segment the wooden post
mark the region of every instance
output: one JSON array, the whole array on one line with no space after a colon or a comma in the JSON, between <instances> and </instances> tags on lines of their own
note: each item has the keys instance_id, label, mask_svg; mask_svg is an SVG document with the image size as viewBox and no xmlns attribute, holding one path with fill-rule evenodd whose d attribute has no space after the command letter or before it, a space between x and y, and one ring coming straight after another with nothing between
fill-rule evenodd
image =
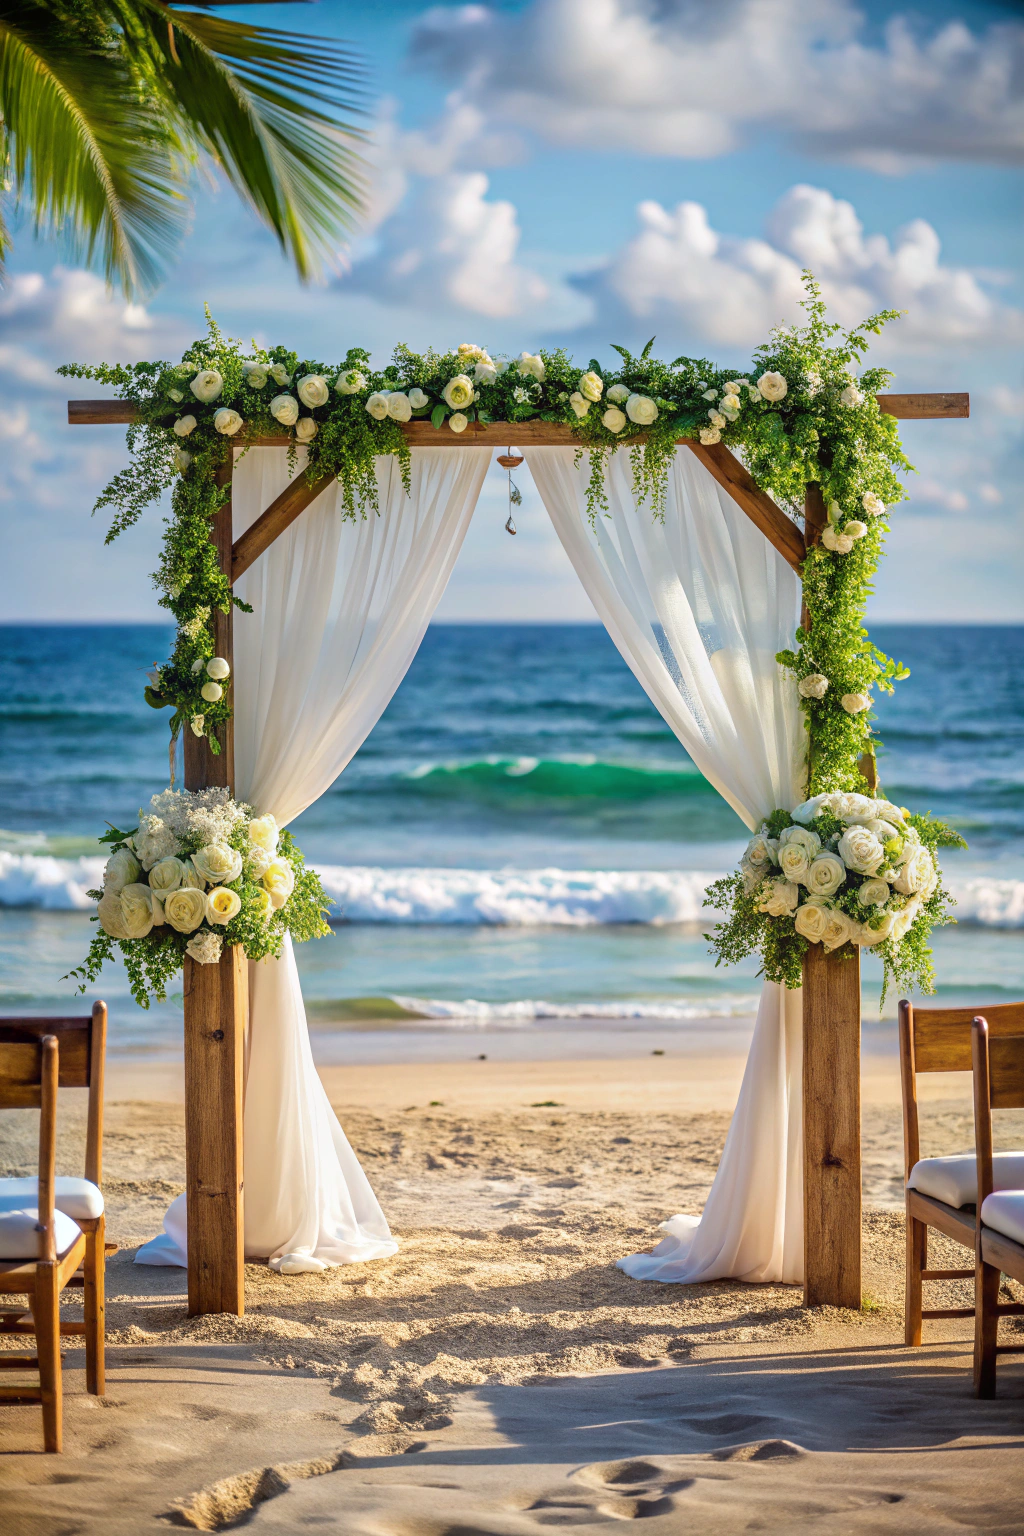
<instances>
[{"instance_id":1,"label":"wooden post","mask_svg":"<svg viewBox=\"0 0 1024 1536\"><path fill-rule=\"evenodd\" d=\"M827 1304L859 1310L861 1306L861 1166L860 1051L861 1047L860 952L851 945L836 953L826 952L821 945L810 945L803 966L803 1052L802 1057L804 1176L804 1305ZM819 542L828 517L819 484L811 482L806 488L804 537L808 550ZM806 601L800 617L804 630L811 627Z\"/></svg>"},{"instance_id":2,"label":"wooden post","mask_svg":"<svg viewBox=\"0 0 1024 1536\"><path fill-rule=\"evenodd\" d=\"M248 1005L247 963L240 947L226 949L218 965L200 965L186 957L184 964L184 1053L186 1121L186 1189L188 1237L188 1313L244 1313L244 1247L242 1175L242 1065ZM206 737L196 737L186 725L184 736L185 787L193 790L222 785L234 791L234 725L230 719L221 729L221 754L211 752ZM231 497L212 521L211 534L222 569L231 574L232 542ZM214 615L215 649L233 667L233 628L231 611ZM233 454L218 474L218 484L230 486Z\"/></svg>"}]
</instances>

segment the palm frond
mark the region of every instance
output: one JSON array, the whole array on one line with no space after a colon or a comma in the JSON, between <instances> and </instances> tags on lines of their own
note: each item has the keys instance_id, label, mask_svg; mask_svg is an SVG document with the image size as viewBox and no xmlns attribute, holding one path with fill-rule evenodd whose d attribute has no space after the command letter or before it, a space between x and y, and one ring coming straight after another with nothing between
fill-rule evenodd
<instances>
[{"instance_id":1,"label":"palm frond","mask_svg":"<svg viewBox=\"0 0 1024 1536\"><path fill-rule=\"evenodd\" d=\"M0 110L2 142L17 200L29 205L37 228L63 236L74 255L91 261L98 254L108 281L118 280L129 295L153 286L162 262L177 241L185 207L170 173L166 127L142 92L126 58L100 26L76 25L75 19L35 0L0 0Z\"/></svg>"}]
</instances>

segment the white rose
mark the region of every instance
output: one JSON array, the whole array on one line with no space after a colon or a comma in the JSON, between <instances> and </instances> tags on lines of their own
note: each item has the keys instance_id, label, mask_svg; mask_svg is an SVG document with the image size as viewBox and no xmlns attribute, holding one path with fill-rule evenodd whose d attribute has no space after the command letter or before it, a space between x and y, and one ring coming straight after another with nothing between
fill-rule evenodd
<instances>
[{"instance_id":1,"label":"white rose","mask_svg":"<svg viewBox=\"0 0 1024 1536\"><path fill-rule=\"evenodd\" d=\"M900 834L895 826L882 818L874 817L867 820L865 824L870 831L876 836L887 852L899 851L891 849L889 845L894 842L902 846Z\"/></svg>"},{"instance_id":2,"label":"white rose","mask_svg":"<svg viewBox=\"0 0 1024 1536\"><path fill-rule=\"evenodd\" d=\"M200 371L190 383L190 389L197 399L204 403L210 403L221 395L223 388L223 377L215 368Z\"/></svg>"},{"instance_id":3,"label":"white rose","mask_svg":"<svg viewBox=\"0 0 1024 1536\"><path fill-rule=\"evenodd\" d=\"M168 389L168 397L175 403L181 403L184 398L183 392L175 388Z\"/></svg>"},{"instance_id":4,"label":"white rose","mask_svg":"<svg viewBox=\"0 0 1024 1536\"><path fill-rule=\"evenodd\" d=\"M205 716L201 714L194 714L190 720L190 727L194 735L198 738L203 736L205 727Z\"/></svg>"},{"instance_id":5,"label":"white rose","mask_svg":"<svg viewBox=\"0 0 1024 1536\"><path fill-rule=\"evenodd\" d=\"M181 888L205 890L205 882L199 874L190 859L182 859L183 871L181 882Z\"/></svg>"},{"instance_id":6,"label":"white rose","mask_svg":"<svg viewBox=\"0 0 1024 1536\"><path fill-rule=\"evenodd\" d=\"M919 914L921 904L917 901L912 901L900 912L895 914L891 934L892 939L896 943L900 942Z\"/></svg>"},{"instance_id":7,"label":"white rose","mask_svg":"<svg viewBox=\"0 0 1024 1536\"><path fill-rule=\"evenodd\" d=\"M821 542L829 550L842 554L847 554L852 551L854 540L844 533L837 533L830 523L822 530Z\"/></svg>"},{"instance_id":8,"label":"white rose","mask_svg":"<svg viewBox=\"0 0 1024 1536\"><path fill-rule=\"evenodd\" d=\"M639 425L651 425L658 418L659 412L654 400L642 395L634 393L628 396L625 406L626 413L633 422Z\"/></svg>"},{"instance_id":9,"label":"white rose","mask_svg":"<svg viewBox=\"0 0 1024 1536\"><path fill-rule=\"evenodd\" d=\"M214 414L213 423L216 431L222 435L231 436L236 434L243 425L243 419L239 413L233 409L221 406Z\"/></svg>"},{"instance_id":10,"label":"white rose","mask_svg":"<svg viewBox=\"0 0 1024 1536\"><path fill-rule=\"evenodd\" d=\"M856 820L865 823L876 816L878 808L876 800L857 792L846 792L835 795L833 809L839 819L849 822Z\"/></svg>"},{"instance_id":11,"label":"white rose","mask_svg":"<svg viewBox=\"0 0 1024 1536\"><path fill-rule=\"evenodd\" d=\"M308 443L316 436L319 430L319 423L313 418L308 416L298 419L295 428L295 439L301 443Z\"/></svg>"},{"instance_id":12,"label":"white rose","mask_svg":"<svg viewBox=\"0 0 1024 1536\"><path fill-rule=\"evenodd\" d=\"M193 932L203 922L206 912L206 897L202 891L193 887L180 887L168 894L164 902L164 911L166 922L177 931L186 933Z\"/></svg>"},{"instance_id":13,"label":"white rose","mask_svg":"<svg viewBox=\"0 0 1024 1536\"><path fill-rule=\"evenodd\" d=\"M817 834L806 827L801 825L791 825L783 830L779 837L780 857L782 849L792 844L802 846L811 858L820 850L821 840Z\"/></svg>"},{"instance_id":14,"label":"white rose","mask_svg":"<svg viewBox=\"0 0 1024 1536\"><path fill-rule=\"evenodd\" d=\"M885 861L884 849L875 834L863 826L853 825L847 827L839 840L838 851L842 860L849 869L864 875L874 875Z\"/></svg>"},{"instance_id":15,"label":"white rose","mask_svg":"<svg viewBox=\"0 0 1024 1536\"><path fill-rule=\"evenodd\" d=\"M119 895L124 925L129 939L144 938L155 925L161 925L165 919L159 897L146 884L134 883L124 887Z\"/></svg>"},{"instance_id":16,"label":"white rose","mask_svg":"<svg viewBox=\"0 0 1024 1536\"><path fill-rule=\"evenodd\" d=\"M473 403L474 397L474 385L467 375L461 374L450 379L442 391L442 397L446 404L454 411L459 411Z\"/></svg>"},{"instance_id":17,"label":"white rose","mask_svg":"<svg viewBox=\"0 0 1024 1536\"><path fill-rule=\"evenodd\" d=\"M743 855L743 859L754 867L762 866L766 867L779 862L778 855L779 844L776 839L771 839L763 833L759 833L750 839Z\"/></svg>"},{"instance_id":18,"label":"white rose","mask_svg":"<svg viewBox=\"0 0 1024 1536\"><path fill-rule=\"evenodd\" d=\"M828 504L827 515L830 523L834 525L838 523L842 516L842 510L840 504L836 500Z\"/></svg>"},{"instance_id":19,"label":"white rose","mask_svg":"<svg viewBox=\"0 0 1024 1536\"><path fill-rule=\"evenodd\" d=\"M413 407L408 395L401 391L390 391L387 397L389 417L400 422L406 422L411 419Z\"/></svg>"},{"instance_id":20,"label":"white rose","mask_svg":"<svg viewBox=\"0 0 1024 1536\"><path fill-rule=\"evenodd\" d=\"M247 829L249 841L254 845L264 849L273 855L277 850L279 838L279 829L275 817L268 813L250 820Z\"/></svg>"},{"instance_id":21,"label":"white rose","mask_svg":"<svg viewBox=\"0 0 1024 1536\"><path fill-rule=\"evenodd\" d=\"M574 391L569 397L569 403L577 418L582 419L588 415L591 402L584 397L580 391Z\"/></svg>"},{"instance_id":22,"label":"white rose","mask_svg":"<svg viewBox=\"0 0 1024 1536\"><path fill-rule=\"evenodd\" d=\"M811 673L798 681L798 692L803 697L819 700L823 698L829 686L828 678L819 673Z\"/></svg>"},{"instance_id":23,"label":"white rose","mask_svg":"<svg viewBox=\"0 0 1024 1536\"><path fill-rule=\"evenodd\" d=\"M726 417L729 422L735 422L738 417L740 409L740 402L737 396L730 395L724 395L719 404L719 410Z\"/></svg>"},{"instance_id":24,"label":"white rose","mask_svg":"<svg viewBox=\"0 0 1024 1536\"><path fill-rule=\"evenodd\" d=\"M175 421L173 430L180 437L186 437L197 427L197 420L193 414L186 414Z\"/></svg>"},{"instance_id":25,"label":"white rose","mask_svg":"<svg viewBox=\"0 0 1024 1536\"><path fill-rule=\"evenodd\" d=\"M468 419L462 412L455 412L448 420L448 425L453 432L460 433L467 429L468 423Z\"/></svg>"},{"instance_id":26,"label":"white rose","mask_svg":"<svg viewBox=\"0 0 1024 1536\"><path fill-rule=\"evenodd\" d=\"M875 813L902 830L905 826L906 811L885 800L876 800L874 804Z\"/></svg>"},{"instance_id":27,"label":"white rose","mask_svg":"<svg viewBox=\"0 0 1024 1536\"><path fill-rule=\"evenodd\" d=\"M627 418L623 412L614 405L605 410L602 416L602 423L609 432L620 433L627 425Z\"/></svg>"},{"instance_id":28,"label":"white rose","mask_svg":"<svg viewBox=\"0 0 1024 1536\"><path fill-rule=\"evenodd\" d=\"M251 845L245 856L245 871L253 880L260 880L273 861L274 853L256 845Z\"/></svg>"},{"instance_id":29,"label":"white rose","mask_svg":"<svg viewBox=\"0 0 1024 1536\"><path fill-rule=\"evenodd\" d=\"M775 879L769 882L767 895L758 905L758 910L774 917L788 916L795 912L799 901L799 887L790 881L782 879Z\"/></svg>"},{"instance_id":30,"label":"white rose","mask_svg":"<svg viewBox=\"0 0 1024 1536\"><path fill-rule=\"evenodd\" d=\"M813 797L794 808L790 813L795 821L805 826L817 818L822 811L831 811L836 797L830 793L825 793Z\"/></svg>"},{"instance_id":31,"label":"white rose","mask_svg":"<svg viewBox=\"0 0 1024 1536\"><path fill-rule=\"evenodd\" d=\"M388 414L387 393L378 391L371 394L365 402L365 408L372 418L379 421L386 419Z\"/></svg>"},{"instance_id":32,"label":"white rose","mask_svg":"<svg viewBox=\"0 0 1024 1536\"><path fill-rule=\"evenodd\" d=\"M414 410L421 410L429 405L429 396L421 389L417 387L409 391L409 397L410 404Z\"/></svg>"},{"instance_id":33,"label":"white rose","mask_svg":"<svg viewBox=\"0 0 1024 1536\"><path fill-rule=\"evenodd\" d=\"M710 401L716 401L719 397L718 391L711 389L703 391L703 399Z\"/></svg>"},{"instance_id":34,"label":"white rose","mask_svg":"<svg viewBox=\"0 0 1024 1536\"><path fill-rule=\"evenodd\" d=\"M721 433L719 429L715 428L701 428L699 434L699 438L702 445L707 446L712 446L721 442Z\"/></svg>"},{"instance_id":35,"label":"white rose","mask_svg":"<svg viewBox=\"0 0 1024 1536\"><path fill-rule=\"evenodd\" d=\"M631 392L627 386L620 383L612 386L607 390L606 399L612 404L618 405L625 401L629 398Z\"/></svg>"},{"instance_id":36,"label":"white rose","mask_svg":"<svg viewBox=\"0 0 1024 1536\"><path fill-rule=\"evenodd\" d=\"M220 684L214 681L209 681L201 687L201 696L205 701L211 703L216 702L223 696L223 689Z\"/></svg>"},{"instance_id":37,"label":"white rose","mask_svg":"<svg viewBox=\"0 0 1024 1536\"><path fill-rule=\"evenodd\" d=\"M540 354L532 355L524 351L520 355L516 365L519 374L533 377L539 382L543 382L546 375L545 365Z\"/></svg>"},{"instance_id":38,"label":"white rose","mask_svg":"<svg viewBox=\"0 0 1024 1536\"><path fill-rule=\"evenodd\" d=\"M181 886L186 871L184 861L175 856L169 856L158 861L149 872L149 883L152 890L162 897Z\"/></svg>"},{"instance_id":39,"label":"white rose","mask_svg":"<svg viewBox=\"0 0 1024 1536\"><path fill-rule=\"evenodd\" d=\"M822 942L826 950L831 951L840 947L851 940L852 936L859 926L852 921L845 912L839 909L833 909L828 915L824 932L822 936Z\"/></svg>"},{"instance_id":40,"label":"white rose","mask_svg":"<svg viewBox=\"0 0 1024 1536\"><path fill-rule=\"evenodd\" d=\"M842 860L834 854L827 852L818 854L810 863L803 882L812 894L819 897L829 897L845 883L846 869Z\"/></svg>"},{"instance_id":41,"label":"white rose","mask_svg":"<svg viewBox=\"0 0 1024 1536\"><path fill-rule=\"evenodd\" d=\"M791 842L780 848L779 860L782 871L788 881L795 882L802 882L808 871L811 861L811 857L808 849L799 843Z\"/></svg>"},{"instance_id":42,"label":"white rose","mask_svg":"<svg viewBox=\"0 0 1024 1536\"><path fill-rule=\"evenodd\" d=\"M777 372L768 371L757 382L758 391L765 399L775 402L782 400L788 392L788 385L784 376Z\"/></svg>"},{"instance_id":43,"label":"white rose","mask_svg":"<svg viewBox=\"0 0 1024 1536\"><path fill-rule=\"evenodd\" d=\"M262 877L262 883L269 894L273 907L278 908L283 906L293 891L295 878L291 864L286 859L274 859Z\"/></svg>"},{"instance_id":44,"label":"white rose","mask_svg":"<svg viewBox=\"0 0 1024 1536\"><path fill-rule=\"evenodd\" d=\"M866 524L860 520L851 520L845 524L842 531L844 535L854 541L858 540L866 535L868 530Z\"/></svg>"},{"instance_id":45,"label":"white rose","mask_svg":"<svg viewBox=\"0 0 1024 1536\"><path fill-rule=\"evenodd\" d=\"M108 860L103 870L103 884L105 892L118 893L127 885L137 882L141 871L140 865L133 852L125 846L115 852Z\"/></svg>"},{"instance_id":46,"label":"white rose","mask_svg":"<svg viewBox=\"0 0 1024 1536\"><path fill-rule=\"evenodd\" d=\"M849 714L857 714L870 708L872 699L867 695L859 692L844 694L841 699L842 708Z\"/></svg>"},{"instance_id":47,"label":"white rose","mask_svg":"<svg viewBox=\"0 0 1024 1536\"><path fill-rule=\"evenodd\" d=\"M341 372L335 382L334 388L339 395L348 395L357 393L366 387L366 381L362 373L357 369L348 369Z\"/></svg>"},{"instance_id":48,"label":"white rose","mask_svg":"<svg viewBox=\"0 0 1024 1536\"><path fill-rule=\"evenodd\" d=\"M242 872L243 861L240 853L228 844L223 842L214 842L192 854L194 867L202 878L212 884L229 883L239 878Z\"/></svg>"},{"instance_id":49,"label":"white rose","mask_svg":"<svg viewBox=\"0 0 1024 1536\"><path fill-rule=\"evenodd\" d=\"M727 418L718 409L711 409L707 413L713 427L720 431L725 428L728 424Z\"/></svg>"},{"instance_id":50,"label":"white rose","mask_svg":"<svg viewBox=\"0 0 1024 1536\"><path fill-rule=\"evenodd\" d=\"M863 403L863 394L855 385L851 384L842 391L839 397L840 404L848 408L857 407Z\"/></svg>"},{"instance_id":51,"label":"white rose","mask_svg":"<svg viewBox=\"0 0 1024 1536\"><path fill-rule=\"evenodd\" d=\"M107 890L98 904L97 910L100 925L107 934L114 938L124 940L129 937L121 906L120 887L117 891Z\"/></svg>"},{"instance_id":52,"label":"white rose","mask_svg":"<svg viewBox=\"0 0 1024 1536\"><path fill-rule=\"evenodd\" d=\"M329 396L329 388L326 378L317 374L309 374L302 377L295 386L301 402L311 409L319 407L327 403Z\"/></svg>"},{"instance_id":53,"label":"white rose","mask_svg":"<svg viewBox=\"0 0 1024 1536\"><path fill-rule=\"evenodd\" d=\"M269 367L268 372L271 379L280 387L287 387L291 382L292 377L282 363L275 363Z\"/></svg>"},{"instance_id":54,"label":"white rose","mask_svg":"<svg viewBox=\"0 0 1024 1536\"><path fill-rule=\"evenodd\" d=\"M474 382L479 385L491 385L496 381L498 374L497 368L491 360L477 362L473 371Z\"/></svg>"},{"instance_id":55,"label":"white rose","mask_svg":"<svg viewBox=\"0 0 1024 1536\"><path fill-rule=\"evenodd\" d=\"M866 492L862 497L862 505L864 510L870 517L874 517L884 515L886 511L886 507L884 503L874 492Z\"/></svg>"},{"instance_id":56,"label":"white rose","mask_svg":"<svg viewBox=\"0 0 1024 1536\"><path fill-rule=\"evenodd\" d=\"M883 907L890 897L890 888L885 880L878 878L869 878L864 881L857 891L857 898L861 905Z\"/></svg>"},{"instance_id":57,"label":"white rose","mask_svg":"<svg viewBox=\"0 0 1024 1536\"><path fill-rule=\"evenodd\" d=\"M192 455L182 448L175 446L172 454L174 466L179 473L184 474L188 468L192 461Z\"/></svg>"},{"instance_id":58,"label":"white rose","mask_svg":"<svg viewBox=\"0 0 1024 1536\"><path fill-rule=\"evenodd\" d=\"M194 933L186 945L186 954L199 964L215 964L219 962L222 953L223 943L222 937L208 929Z\"/></svg>"},{"instance_id":59,"label":"white rose","mask_svg":"<svg viewBox=\"0 0 1024 1536\"><path fill-rule=\"evenodd\" d=\"M603 379L595 372L589 369L583 373L579 380L579 390L586 400L593 402L599 402L604 391Z\"/></svg>"},{"instance_id":60,"label":"white rose","mask_svg":"<svg viewBox=\"0 0 1024 1536\"><path fill-rule=\"evenodd\" d=\"M737 404L741 386L746 381L740 380L734 380L732 381L727 381L724 386L724 394L736 398Z\"/></svg>"},{"instance_id":61,"label":"white rose","mask_svg":"<svg viewBox=\"0 0 1024 1536\"><path fill-rule=\"evenodd\" d=\"M929 885L934 889L935 866L931 855L927 849L919 845L911 845L908 854L904 859L893 882L894 889L902 894L911 895L923 893Z\"/></svg>"},{"instance_id":62,"label":"white rose","mask_svg":"<svg viewBox=\"0 0 1024 1536\"><path fill-rule=\"evenodd\" d=\"M266 366L256 362L245 362L243 366L243 380L250 388L261 390L265 387L269 376Z\"/></svg>"},{"instance_id":63,"label":"white rose","mask_svg":"<svg viewBox=\"0 0 1024 1536\"><path fill-rule=\"evenodd\" d=\"M207 661L205 669L207 676L214 680L223 681L230 675L230 667L225 658L216 656Z\"/></svg>"},{"instance_id":64,"label":"white rose","mask_svg":"<svg viewBox=\"0 0 1024 1536\"><path fill-rule=\"evenodd\" d=\"M206 918L212 923L226 925L241 911L241 900L238 893L222 885L211 890L206 899Z\"/></svg>"},{"instance_id":65,"label":"white rose","mask_svg":"<svg viewBox=\"0 0 1024 1536\"><path fill-rule=\"evenodd\" d=\"M831 906L813 897L799 906L794 916L794 926L797 933L812 943L820 943L824 937L832 910Z\"/></svg>"},{"instance_id":66,"label":"white rose","mask_svg":"<svg viewBox=\"0 0 1024 1536\"><path fill-rule=\"evenodd\" d=\"M458 345L457 349L457 353L461 358L468 359L486 359L488 355L485 350L475 344L463 343Z\"/></svg>"},{"instance_id":67,"label":"white rose","mask_svg":"<svg viewBox=\"0 0 1024 1536\"><path fill-rule=\"evenodd\" d=\"M861 924L858 932L853 941L866 947L872 947L885 941L892 933L895 922L895 915L891 913L881 913Z\"/></svg>"},{"instance_id":68,"label":"white rose","mask_svg":"<svg viewBox=\"0 0 1024 1536\"><path fill-rule=\"evenodd\" d=\"M299 411L298 403L294 396L287 394L281 394L276 396L271 400L269 409L273 417L285 426L293 426L298 419Z\"/></svg>"}]
</instances>

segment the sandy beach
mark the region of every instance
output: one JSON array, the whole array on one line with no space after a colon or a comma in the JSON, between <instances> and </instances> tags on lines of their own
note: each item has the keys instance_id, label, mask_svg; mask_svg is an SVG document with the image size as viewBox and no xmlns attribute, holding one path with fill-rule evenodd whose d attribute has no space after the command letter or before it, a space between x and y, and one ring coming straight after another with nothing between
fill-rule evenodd
<instances>
[{"instance_id":1,"label":"sandy beach","mask_svg":"<svg viewBox=\"0 0 1024 1536\"><path fill-rule=\"evenodd\" d=\"M742 1056L690 1053L560 1062L491 1060L483 1034L452 1049L464 1059L322 1069L327 1089L402 1244L394 1259L287 1279L249 1263L244 1318L187 1319L182 1271L132 1265L135 1244L152 1235L183 1178L181 1083L176 1067L111 1063L105 1178L111 1236L123 1246L108 1266L108 1395L101 1401L85 1395L81 1351L67 1348L65 1455L43 1457L36 1409L6 1408L0 1418L3 1536L102 1531L118 1535L166 1528L316 1530L383 1536L528 1536L555 1525L588 1530L618 1519L653 1518L667 1531L1017 1530L1024 1491L1024 1367L1004 1361L997 1401L980 1404L970 1391L970 1320L930 1323L925 1350L901 1347L903 1236L898 1070L892 1056L865 1057L865 1310L803 1310L798 1289L724 1282L687 1288L635 1282L614 1268L614 1259L657 1242L657 1223L677 1211L698 1211L714 1174L742 1068ZM973 1126L966 1082L946 1076L924 1087L925 1151L969 1147ZM28 1113L3 1116L0 1162L7 1173L33 1166L34 1119ZM61 1167L75 1171L82 1126L70 1099L62 1119ZM970 1286L933 1287L933 1305L967 1304ZM1003 1144L1022 1144L1024 1116L1002 1117Z\"/></svg>"}]
</instances>

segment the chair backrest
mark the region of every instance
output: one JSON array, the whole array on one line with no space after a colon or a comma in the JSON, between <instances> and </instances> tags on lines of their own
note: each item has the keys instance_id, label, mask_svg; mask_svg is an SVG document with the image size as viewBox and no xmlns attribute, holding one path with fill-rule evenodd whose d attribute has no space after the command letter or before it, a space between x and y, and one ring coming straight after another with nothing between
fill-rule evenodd
<instances>
[{"instance_id":1,"label":"chair backrest","mask_svg":"<svg viewBox=\"0 0 1024 1536\"><path fill-rule=\"evenodd\" d=\"M104 1002L96 1002L90 1015L61 1017L0 1017L0 1108L42 1107L42 1060L39 1046L44 1037L53 1037L57 1041L58 1081L60 1087L87 1088L89 1093L86 1145L85 1177L98 1184L102 1178L102 1127L107 1009Z\"/></svg>"},{"instance_id":2,"label":"chair backrest","mask_svg":"<svg viewBox=\"0 0 1024 1536\"><path fill-rule=\"evenodd\" d=\"M38 1256L39 1260L54 1260L56 1256L54 1208L56 1145L56 1115L59 1068L59 1046L54 1033L41 1033L36 1039L0 1040L0 1104L40 1108L38 1171L39 1186L37 1200L39 1244Z\"/></svg>"},{"instance_id":3,"label":"chair backrest","mask_svg":"<svg viewBox=\"0 0 1024 1536\"><path fill-rule=\"evenodd\" d=\"M905 1177L920 1158L919 1126L916 1081L917 1072L972 1072L972 1024L978 1013L977 1008L915 1008L908 1000L899 1002L899 1036L904 1123ZM985 1011L991 1038L1024 1034L1024 1001L993 1006Z\"/></svg>"},{"instance_id":4,"label":"chair backrest","mask_svg":"<svg viewBox=\"0 0 1024 1536\"><path fill-rule=\"evenodd\" d=\"M978 1170L978 1206L993 1192L993 1158L992 1109L1024 1107L1024 1030L1014 1035L994 1035L988 1018L979 1015L972 1023L972 1054L974 1077L975 1133Z\"/></svg>"}]
</instances>

